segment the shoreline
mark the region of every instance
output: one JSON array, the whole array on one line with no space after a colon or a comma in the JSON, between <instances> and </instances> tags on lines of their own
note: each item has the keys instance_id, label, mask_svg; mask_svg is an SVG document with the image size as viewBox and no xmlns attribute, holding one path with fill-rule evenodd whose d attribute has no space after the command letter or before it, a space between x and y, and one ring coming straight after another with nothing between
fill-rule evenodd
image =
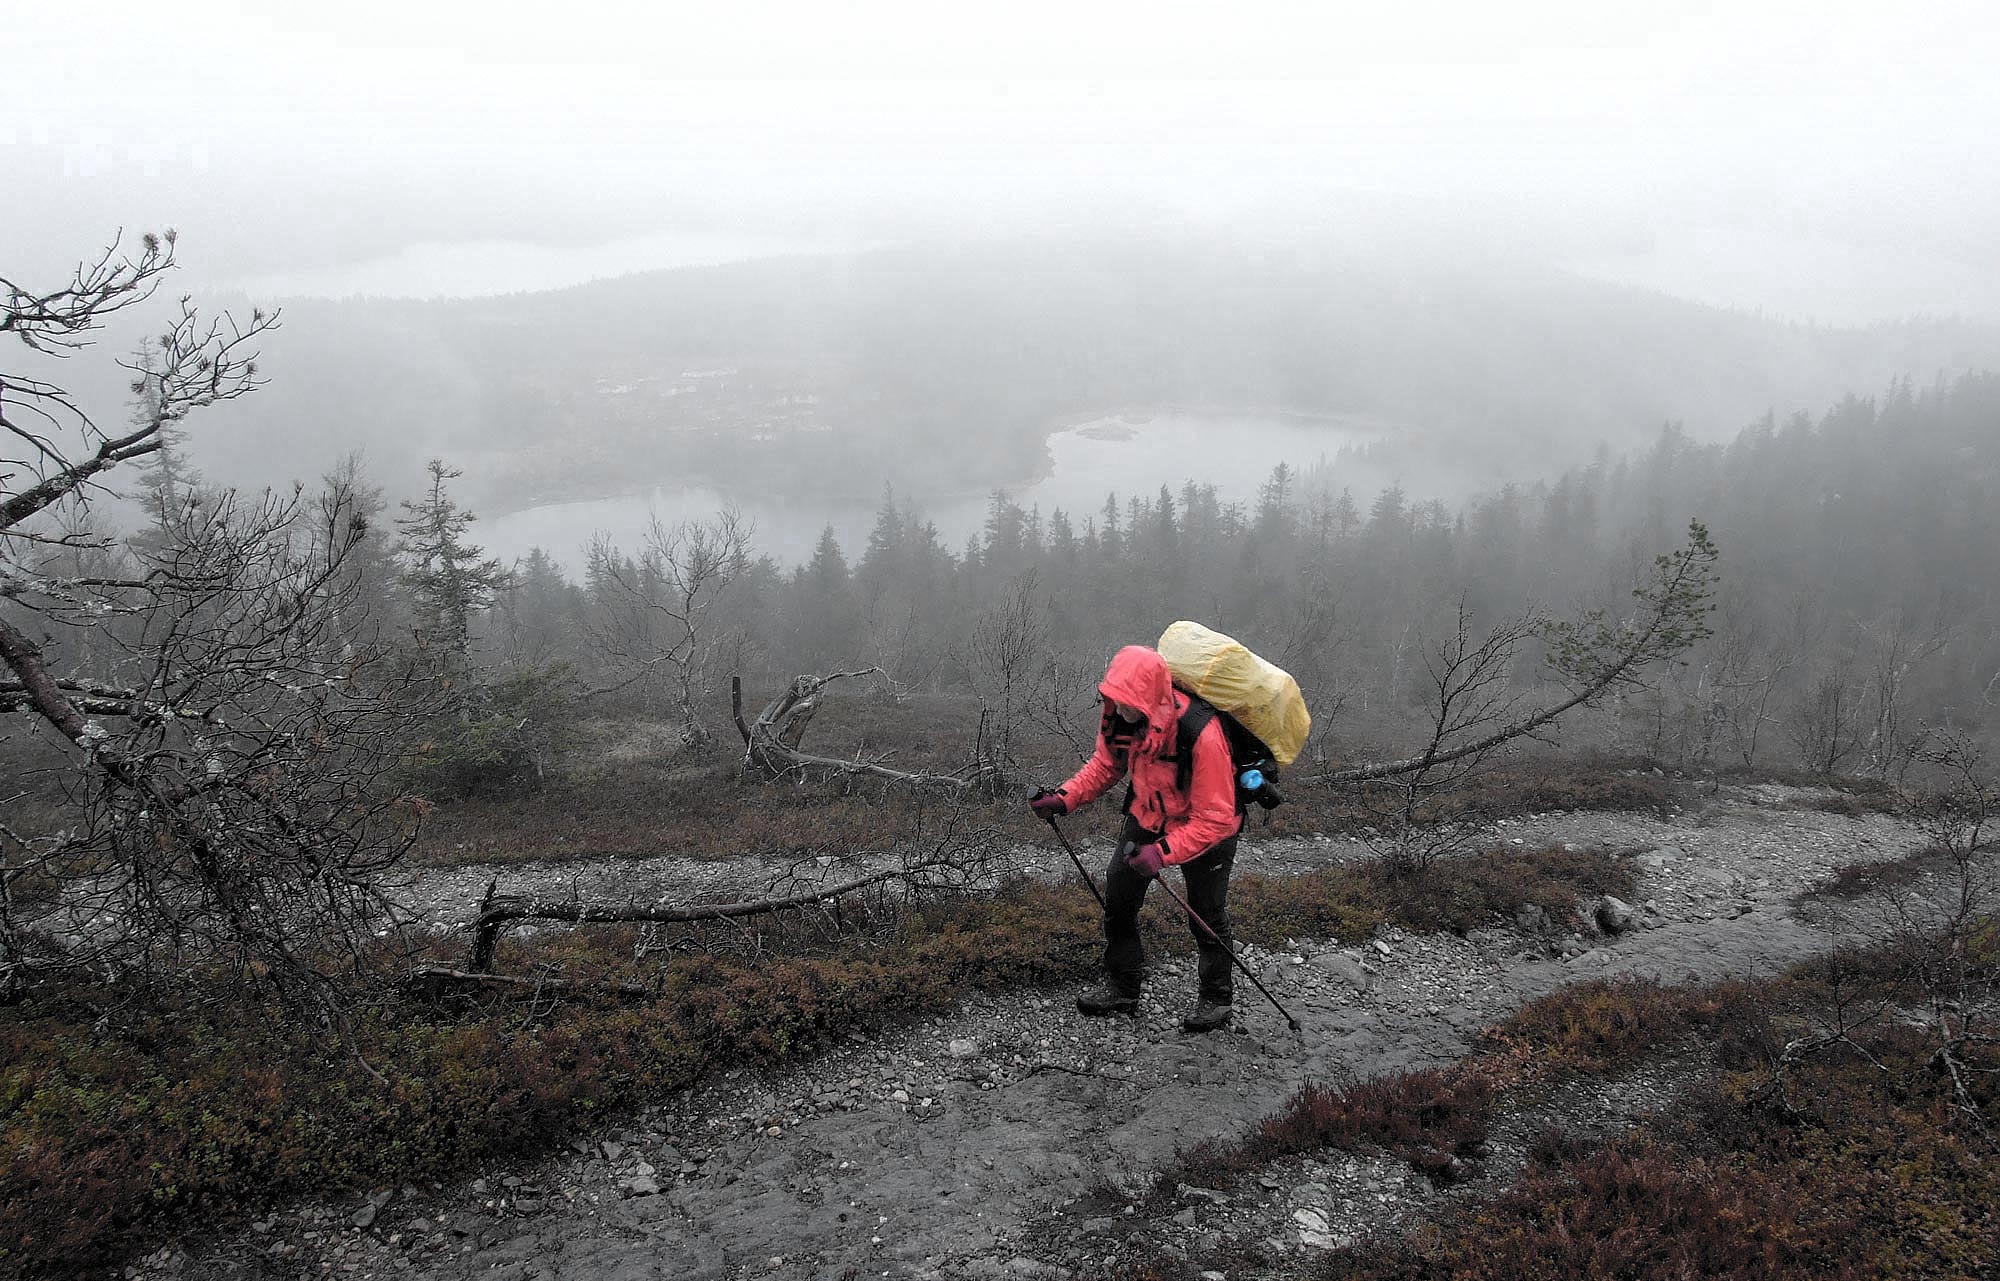
<instances>
[{"instance_id":1,"label":"shoreline","mask_svg":"<svg viewBox=\"0 0 2000 1281\"><path fill-rule=\"evenodd\" d=\"M1338 427L1377 437L1405 436L1408 430L1366 412L1332 412L1259 405L1161 402L1142 406L1129 405L1070 412L1045 421L1039 429L1038 464L1025 475L1001 479L949 493L931 494L931 503L938 507L985 498L997 489L1011 496L1054 475L1054 460L1048 444L1053 437L1113 419L1137 429L1167 417L1202 419L1259 419L1290 427ZM637 500L671 488L713 491L725 505L756 500L796 503L801 497L755 492L730 492L727 479L692 474L592 493L570 493L565 489L529 502L479 499L482 519L497 520L536 510L586 502ZM872 511L880 495L868 505L855 504L855 511Z\"/></svg>"}]
</instances>

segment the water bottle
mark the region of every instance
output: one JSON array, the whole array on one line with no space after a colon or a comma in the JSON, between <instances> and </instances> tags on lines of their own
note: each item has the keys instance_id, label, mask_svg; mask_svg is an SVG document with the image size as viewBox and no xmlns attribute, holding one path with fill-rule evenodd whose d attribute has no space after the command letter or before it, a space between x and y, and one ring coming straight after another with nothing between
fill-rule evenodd
<instances>
[{"instance_id":1,"label":"water bottle","mask_svg":"<svg viewBox=\"0 0 2000 1281\"><path fill-rule=\"evenodd\" d=\"M1238 779L1240 796L1254 801L1265 810L1273 809L1284 801L1276 786L1274 777L1266 774L1260 766L1251 766L1241 772Z\"/></svg>"}]
</instances>

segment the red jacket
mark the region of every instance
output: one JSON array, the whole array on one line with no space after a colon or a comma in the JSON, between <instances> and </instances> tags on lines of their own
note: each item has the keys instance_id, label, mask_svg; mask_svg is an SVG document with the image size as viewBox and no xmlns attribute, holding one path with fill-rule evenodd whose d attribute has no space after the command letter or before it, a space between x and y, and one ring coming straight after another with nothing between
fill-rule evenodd
<instances>
[{"instance_id":1,"label":"red jacket","mask_svg":"<svg viewBox=\"0 0 2000 1281\"><path fill-rule=\"evenodd\" d=\"M1233 765L1222 723L1211 719L1196 739L1189 790L1178 790L1174 761L1179 716L1188 708L1188 697L1174 688L1166 663L1154 649L1128 645L1115 655L1099 688L1107 704L1093 756L1060 789L1071 811L1094 800L1129 772L1133 790L1130 814L1147 830L1163 833L1167 864L1187 863L1240 831ZM1121 733L1110 704L1114 700L1145 710L1147 723L1139 734Z\"/></svg>"}]
</instances>

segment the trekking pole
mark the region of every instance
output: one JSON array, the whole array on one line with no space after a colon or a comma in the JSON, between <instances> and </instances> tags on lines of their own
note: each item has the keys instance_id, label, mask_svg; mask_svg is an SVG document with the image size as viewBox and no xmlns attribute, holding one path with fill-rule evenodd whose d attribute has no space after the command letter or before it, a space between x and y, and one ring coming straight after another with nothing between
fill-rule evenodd
<instances>
[{"instance_id":1,"label":"trekking pole","mask_svg":"<svg viewBox=\"0 0 2000 1281\"><path fill-rule=\"evenodd\" d=\"M1105 910L1105 903L1102 895L1091 876L1057 822L1057 815L1049 814L1046 819L1099 904L1101 910Z\"/></svg>"},{"instance_id":2,"label":"trekking pole","mask_svg":"<svg viewBox=\"0 0 2000 1281\"><path fill-rule=\"evenodd\" d=\"M1278 1001L1230 945L1226 944L1211 926L1194 910L1186 899L1162 875L1156 878L1162 887L1211 940L1224 947L1232 962L1284 1018L1290 1030L1303 1036L1301 1025ZM1129 842L1120 848L1120 858L1126 857L1132 846Z\"/></svg>"}]
</instances>

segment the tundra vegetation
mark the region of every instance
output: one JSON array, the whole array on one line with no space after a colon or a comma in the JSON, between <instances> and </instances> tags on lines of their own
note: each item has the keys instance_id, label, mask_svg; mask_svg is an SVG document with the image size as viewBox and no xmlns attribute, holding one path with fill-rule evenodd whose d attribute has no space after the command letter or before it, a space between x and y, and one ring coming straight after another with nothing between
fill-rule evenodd
<instances>
[{"instance_id":1,"label":"tundra vegetation","mask_svg":"<svg viewBox=\"0 0 2000 1281\"><path fill-rule=\"evenodd\" d=\"M1630 890L1603 855L1478 851L1477 824L1520 810L1668 804L1661 777L1603 764L1865 775L1879 794L1930 816L1953 868L1976 866L1987 797L1978 760L2000 669L1990 546L1999 382L1987 376L1840 406L1820 423L1758 424L1728 447L1699 446L1670 428L1654 450L1450 509L1387 489L1362 508L1327 469L1278 465L1252 503L1197 482L1078 513L1025 510L996 493L981 537L948 550L917 507L891 493L853 564L829 531L805 565L780 567L730 513L587 551L578 582L546 551L505 567L484 553L441 459L396 517L358 459L317 482L250 494L204 484L180 434L203 411L258 390L257 344L278 316L227 317L151 301L176 266L172 234L112 248L51 286L0 281L0 326L29 372L0 374L0 700L9 785L0 799L1 1266L27 1274L111 1263L160 1226L301 1193L445 1174L731 1064L803 1054L859 1025L943 1008L970 988L1057 983L1085 973L1096 943L1087 897L1017 877L1008 848L1033 838L1014 798L1089 747L1095 677L1108 650L1182 616L1213 619L1299 676L1319 719L1269 833L1350 830L1379 847L1379 862L1241 884L1241 937L1362 936L1383 922L1464 931L1531 902L1561 920L1581 895ZM603 903L487 892L469 939L436 932L391 875L411 863L641 856L763 857L785 868L759 895L729 902ZM1967 942L1940 971L1925 1034L1960 1117L1984 1113L1989 1045L1961 990L1983 972L1981 899L1968 894L1946 926ZM91 418L55 375L114 315L141 308L166 320L128 361L134 416L115 426ZM1892 952L1917 956L1942 926L1909 917ZM1831 1041L1777 1061L1778 1076L1830 1061ZM1921 491L1925 519L1875 537ZM136 500L136 528L108 518L117 492ZM1941 548L1957 549L1951 582L1926 569ZM1548 755L1557 730L1595 762ZM1479 1106L1478 1089L1450 1087L1451 1108ZM1460 1138L1395 1137L1451 1154ZM520 933L524 920L589 927Z\"/></svg>"},{"instance_id":2,"label":"tundra vegetation","mask_svg":"<svg viewBox=\"0 0 2000 1281\"><path fill-rule=\"evenodd\" d=\"M1519 1173L1403 1233L1384 1233L1334 1250L1301 1268L1271 1257L1262 1240L1227 1241L1209 1257L1136 1259L1112 1272L1123 1281L1191 1281L1203 1269L1266 1271L1344 1281L1413 1277L1501 1278L1562 1273L1591 1276L1968 1278L1989 1275L1996 1258L1994 1111L2000 1097L2000 1046L1993 996L2000 965L2000 920L1958 907L1990 884L1991 870L1971 871L1945 847L1920 849L1905 862L1907 877L1938 873L1932 919L1913 929L1902 888L1875 897L1884 926L1866 942L1769 978L1684 989L1638 980L1582 982L1531 1003L1486 1033L1479 1053L1448 1068L1399 1073L1340 1088L1313 1083L1241 1141L1198 1145L1160 1175L1145 1208L1156 1215L1172 1209L1178 1188L1230 1186L1286 1156L1336 1149L1393 1154L1441 1185L1477 1176L1500 1109L1534 1098L1537 1088L1564 1076L1614 1081L1649 1060L1673 1059L1683 1083L1664 1105L1609 1133L1580 1133L1555 1123L1535 1138ZM1849 881L1815 891L1849 902L1860 896ZM1986 811L1975 801L1955 835L1969 834Z\"/></svg>"}]
</instances>

